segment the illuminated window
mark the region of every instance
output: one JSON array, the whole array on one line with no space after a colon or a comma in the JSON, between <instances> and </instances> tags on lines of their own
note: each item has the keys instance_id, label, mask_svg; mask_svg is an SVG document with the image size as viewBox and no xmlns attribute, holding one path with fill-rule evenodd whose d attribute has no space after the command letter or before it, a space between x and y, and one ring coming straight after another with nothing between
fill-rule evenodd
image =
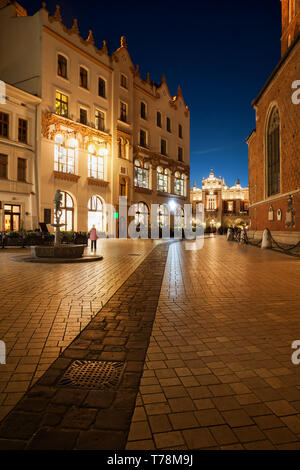
<instances>
[{"instance_id":1,"label":"illuminated window","mask_svg":"<svg viewBox=\"0 0 300 470\"><path fill-rule=\"evenodd\" d=\"M159 227L165 227L170 226L170 212L169 208L167 204L160 204L158 208L158 212L157 221Z\"/></svg>"},{"instance_id":2,"label":"illuminated window","mask_svg":"<svg viewBox=\"0 0 300 470\"><path fill-rule=\"evenodd\" d=\"M67 58L60 54L58 54L57 65L57 75L64 78L67 78Z\"/></svg>"},{"instance_id":3,"label":"illuminated window","mask_svg":"<svg viewBox=\"0 0 300 470\"><path fill-rule=\"evenodd\" d=\"M18 121L18 141L23 143L27 143L27 136L28 124L27 120L26 120L19 118Z\"/></svg>"},{"instance_id":4,"label":"illuminated window","mask_svg":"<svg viewBox=\"0 0 300 470\"><path fill-rule=\"evenodd\" d=\"M157 167L157 190L162 192L166 192L167 194L169 187L169 173L167 169L164 169L164 171L161 167Z\"/></svg>"},{"instance_id":5,"label":"illuminated window","mask_svg":"<svg viewBox=\"0 0 300 470\"><path fill-rule=\"evenodd\" d=\"M143 202L141 202L133 205L135 212L135 221L136 225L139 224L145 225L147 226L148 225L148 221L149 213L147 205Z\"/></svg>"},{"instance_id":6,"label":"illuminated window","mask_svg":"<svg viewBox=\"0 0 300 470\"><path fill-rule=\"evenodd\" d=\"M207 210L214 211L212 210L216 210L216 196L214 195L210 196L208 196L207 201Z\"/></svg>"},{"instance_id":7,"label":"illuminated window","mask_svg":"<svg viewBox=\"0 0 300 470\"><path fill-rule=\"evenodd\" d=\"M80 87L87 89L88 87L88 71L84 67L80 67Z\"/></svg>"},{"instance_id":8,"label":"illuminated window","mask_svg":"<svg viewBox=\"0 0 300 470\"><path fill-rule=\"evenodd\" d=\"M56 94L56 114L67 117L68 115L68 96L65 95L57 91Z\"/></svg>"},{"instance_id":9,"label":"illuminated window","mask_svg":"<svg viewBox=\"0 0 300 470\"><path fill-rule=\"evenodd\" d=\"M103 204L99 196L94 195L89 199L88 206L88 230L89 230L95 225L97 231L104 232L105 230L104 215Z\"/></svg>"},{"instance_id":10,"label":"illuminated window","mask_svg":"<svg viewBox=\"0 0 300 470\"><path fill-rule=\"evenodd\" d=\"M3 154L0 154L0 178L5 178L6 180L7 176L8 158L8 156Z\"/></svg>"},{"instance_id":11,"label":"illuminated window","mask_svg":"<svg viewBox=\"0 0 300 470\"><path fill-rule=\"evenodd\" d=\"M177 194L183 196L185 195L185 182L184 175L181 175L180 172L175 172L174 183L174 190L175 194Z\"/></svg>"},{"instance_id":12,"label":"illuminated window","mask_svg":"<svg viewBox=\"0 0 300 470\"><path fill-rule=\"evenodd\" d=\"M96 155L96 150L94 146L90 145L88 151L89 149L88 166L88 173L89 177L94 178L101 180L104 180L104 158L101 156Z\"/></svg>"},{"instance_id":13,"label":"illuminated window","mask_svg":"<svg viewBox=\"0 0 300 470\"><path fill-rule=\"evenodd\" d=\"M127 196L127 186L126 179L124 178L120 178L119 193L120 196Z\"/></svg>"},{"instance_id":14,"label":"illuminated window","mask_svg":"<svg viewBox=\"0 0 300 470\"><path fill-rule=\"evenodd\" d=\"M61 209L62 213L60 221L61 224L63 224L62 230L71 231L75 230L74 229L74 205L72 197L66 192L61 192L62 196L62 202ZM56 213L55 211L54 216L55 223L57 223L56 217Z\"/></svg>"},{"instance_id":15,"label":"illuminated window","mask_svg":"<svg viewBox=\"0 0 300 470\"><path fill-rule=\"evenodd\" d=\"M139 160L135 160L134 165L134 184L136 187L149 188L149 165L148 163L144 163L143 169L140 164Z\"/></svg>"},{"instance_id":16,"label":"illuminated window","mask_svg":"<svg viewBox=\"0 0 300 470\"><path fill-rule=\"evenodd\" d=\"M267 146L266 144L267 152L267 195L271 196L280 192L280 120L278 108L274 107L270 115L268 123L267 132Z\"/></svg>"},{"instance_id":17,"label":"illuminated window","mask_svg":"<svg viewBox=\"0 0 300 470\"><path fill-rule=\"evenodd\" d=\"M75 172L75 150L76 144L71 138L69 142L69 146L65 146L63 138L61 134L57 134L55 137L54 160L54 170L60 172L74 174Z\"/></svg>"}]
</instances>

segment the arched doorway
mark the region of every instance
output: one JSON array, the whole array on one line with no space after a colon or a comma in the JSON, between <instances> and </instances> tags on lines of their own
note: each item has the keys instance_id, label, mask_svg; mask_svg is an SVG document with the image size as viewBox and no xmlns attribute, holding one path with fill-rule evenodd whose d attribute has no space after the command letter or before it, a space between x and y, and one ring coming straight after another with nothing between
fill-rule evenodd
<instances>
[{"instance_id":1,"label":"arched doorway","mask_svg":"<svg viewBox=\"0 0 300 470\"><path fill-rule=\"evenodd\" d=\"M100 197L96 195L94 195L89 199L88 204L88 230L90 231L94 224L95 226L97 231L100 232L106 232L105 228L104 211L103 203Z\"/></svg>"},{"instance_id":2,"label":"arched doorway","mask_svg":"<svg viewBox=\"0 0 300 470\"><path fill-rule=\"evenodd\" d=\"M74 204L73 199L69 193L62 191L61 192L62 197L61 204L61 209L62 213L60 221L60 223L64 225L61 228L61 230L70 231L74 231ZM54 219L56 224L56 214L54 214Z\"/></svg>"}]
</instances>

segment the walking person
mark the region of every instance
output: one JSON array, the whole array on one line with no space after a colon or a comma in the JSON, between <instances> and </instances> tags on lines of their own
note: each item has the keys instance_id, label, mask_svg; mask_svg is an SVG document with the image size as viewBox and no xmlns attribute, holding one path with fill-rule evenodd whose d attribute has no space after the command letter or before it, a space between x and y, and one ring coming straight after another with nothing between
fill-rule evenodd
<instances>
[{"instance_id":1,"label":"walking person","mask_svg":"<svg viewBox=\"0 0 300 470\"><path fill-rule=\"evenodd\" d=\"M91 230L90 233L91 246L91 250L96 250L97 246L97 240L98 238L96 229L95 225L93 225Z\"/></svg>"}]
</instances>

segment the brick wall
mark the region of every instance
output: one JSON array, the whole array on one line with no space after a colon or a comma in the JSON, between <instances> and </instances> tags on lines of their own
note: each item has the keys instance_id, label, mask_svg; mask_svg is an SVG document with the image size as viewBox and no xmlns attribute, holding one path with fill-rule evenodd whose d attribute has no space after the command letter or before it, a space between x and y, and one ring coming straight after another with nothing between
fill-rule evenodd
<instances>
[{"instance_id":1,"label":"brick wall","mask_svg":"<svg viewBox=\"0 0 300 470\"><path fill-rule=\"evenodd\" d=\"M262 201L266 201L265 152L265 133L269 115L272 104L276 104L279 108L281 127L281 195L300 189L300 104L296 105L292 103L292 83L296 80L300 80L300 42L299 40L281 67L255 106L257 115L256 130L248 140L249 150L249 181L250 205ZM283 212L283 218L285 218L287 196L281 201L272 202L270 198L266 204L251 209L252 227L257 227L257 230L261 230L268 226L268 210L271 204L275 212L279 207ZM297 196L296 207L296 218L298 218L298 230L300 229L299 224L300 211L299 202ZM275 230L287 230L283 220ZM273 221L274 228L277 222Z\"/></svg>"},{"instance_id":2,"label":"brick wall","mask_svg":"<svg viewBox=\"0 0 300 470\"><path fill-rule=\"evenodd\" d=\"M251 230L263 230L268 227L272 233L272 231L277 231L300 232L300 192L294 195L294 207L296 215L295 220L295 227L286 227L285 222L287 206L287 202L288 198L287 196L277 199L273 201L269 201L251 208L250 207L251 226ZM269 222L268 218L268 214L270 206L273 208L274 220ZM281 209L282 215L282 220L280 221L277 220L277 209Z\"/></svg>"}]
</instances>

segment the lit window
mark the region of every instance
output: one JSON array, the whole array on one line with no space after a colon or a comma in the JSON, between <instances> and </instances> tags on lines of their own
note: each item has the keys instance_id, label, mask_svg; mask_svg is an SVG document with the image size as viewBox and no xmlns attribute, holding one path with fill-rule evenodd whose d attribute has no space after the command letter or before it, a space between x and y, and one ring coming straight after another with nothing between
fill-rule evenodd
<instances>
[{"instance_id":1,"label":"lit window","mask_svg":"<svg viewBox=\"0 0 300 470\"><path fill-rule=\"evenodd\" d=\"M134 185L137 187L145 188L149 188L149 165L150 164L146 163L144 165L142 169L140 162L137 160L135 160L134 165Z\"/></svg>"},{"instance_id":2,"label":"lit window","mask_svg":"<svg viewBox=\"0 0 300 470\"><path fill-rule=\"evenodd\" d=\"M94 195L89 199L88 206L88 230L89 230L95 225L97 231L101 232L105 232L104 212L103 208L103 204L99 196Z\"/></svg>"},{"instance_id":3,"label":"lit window","mask_svg":"<svg viewBox=\"0 0 300 470\"><path fill-rule=\"evenodd\" d=\"M90 178L96 178L94 179L104 180L104 158L101 156L96 155L96 150L94 146L90 145L88 151L89 149L88 166L88 174Z\"/></svg>"},{"instance_id":4,"label":"lit window","mask_svg":"<svg viewBox=\"0 0 300 470\"><path fill-rule=\"evenodd\" d=\"M174 190L175 194L177 194L181 196L184 196L185 194L185 182L184 175L180 175L180 173L179 172L175 172L174 183Z\"/></svg>"},{"instance_id":5,"label":"lit window","mask_svg":"<svg viewBox=\"0 0 300 470\"><path fill-rule=\"evenodd\" d=\"M157 190L162 192L166 192L167 194L169 187L169 173L167 169L163 170L161 167L157 167Z\"/></svg>"},{"instance_id":6,"label":"lit window","mask_svg":"<svg viewBox=\"0 0 300 470\"><path fill-rule=\"evenodd\" d=\"M59 134L55 136L54 160L54 170L65 173L74 174L75 172L75 145L72 145L72 142L69 141L69 146L65 146L63 142L63 137Z\"/></svg>"},{"instance_id":7,"label":"lit window","mask_svg":"<svg viewBox=\"0 0 300 470\"><path fill-rule=\"evenodd\" d=\"M65 95L57 91L56 94L56 114L67 117L68 115L68 96Z\"/></svg>"},{"instance_id":8,"label":"lit window","mask_svg":"<svg viewBox=\"0 0 300 470\"><path fill-rule=\"evenodd\" d=\"M67 193L65 192L61 192L62 198L61 205L61 209L62 215L61 213L60 223L64 225L63 226L62 229L68 231L73 231L74 229L74 205L72 197ZM54 219L55 223L57 223L56 216L56 212L54 215Z\"/></svg>"}]
</instances>

